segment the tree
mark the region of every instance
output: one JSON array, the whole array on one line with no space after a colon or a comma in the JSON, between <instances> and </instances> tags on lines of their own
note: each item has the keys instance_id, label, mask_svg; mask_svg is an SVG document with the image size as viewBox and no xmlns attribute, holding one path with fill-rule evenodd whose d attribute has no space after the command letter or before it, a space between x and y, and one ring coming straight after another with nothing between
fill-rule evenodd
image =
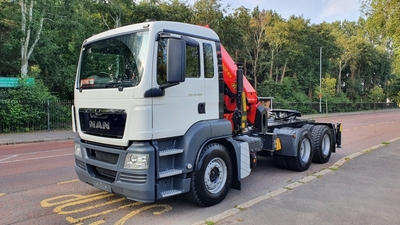
<instances>
[{"instance_id":1,"label":"tree","mask_svg":"<svg viewBox=\"0 0 400 225\"><path fill-rule=\"evenodd\" d=\"M396 96L393 97L393 99L397 104L398 107L400 107L400 92L398 92Z\"/></svg>"},{"instance_id":2,"label":"tree","mask_svg":"<svg viewBox=\"0 0 400 225\"><path fill-rule=\"evenodd\" d=\"M341 54L334 60L337 61L338 71L338 81L336 91L338 93L340 93L342 88L342 73L344 69L348 66L353 54L358 50L350 43L353 43L355 38L357 38L357 36L349 35L343 27L342 24L346 22L342 23L338 21L333 24L332 29L332 34L335 36L337 44L339 45L341 50Z\"/></svg>"},{"instance_id":3,"label":"tree","mask_svg":"<svg viewBox=\"0 0 400 225\"><path fill-rule=\"evenodd\" d=\"M288 35L288 27L286 22L281 18L277 15L276 16L275 14L273 23L267 24L265 28L266 36L266 40L268 43L269 51L271 55L270 57L269 70L269 79L273 80L274 68L276 59L282 49L284 44L287 42L286 38ZM276 83L278 80L278 74L276 74Z\"/></svg>"},{"instance_id":4,"label":"tree","mask_svg":"<svg viewBox=\"0 0 400 225\"><path fill-rule=\"evenodd\" d=\"M222 7L221 0L199 0L194 3L192 10L193 10L193 16L191 22L192 24L201 25L207 25L211 28L218 34L220 33L221 28L220 24L224 16L225 11Z\"/></svg>"},{"instance_id":5,"label":"tree","mask_svg":"<svg viewBox=\"0 0 400 225\"><path fill-rule=\"evenodd\" d=\"M21 30L22 36L20 40L21 46L21 77L23 78L27 76L28 71L29 61L34 50L40 39L43 27L43 23L46 18L44 18L45 11L44 8L41 12L34 10L34 7L37 3L33 0L13 0L20 6L21 16ZM35 36L32 38L30 33L35 33Z\"/></svg>"},{"instance_id":6,"label":"tree","mask_svg":"<svg viewBox=\"0 0 400 225\"><path fill-rule=\"evenodd\" d=\"M393 52L394 62L394 70L396 73L400 73L400 54L392 49L394 49L400 45L400 29L398 29L400 20L400 5L398 0L363 0L362 5L364 14L367 18L367 27L372 30L373 30L389 43L387 46L389 50Z\"/></svg>"},{"instance_id":7,"label":"tree","mask_svg":"<svg viewBox=\"0 0 400 225\"><path fill-rule=\"evenodd\" d=\"M20 44L19 40L20 36L20 31L17 22L20 18L17 16L19 15L14 12L19 10L19 6L9 1L5 0L0 0L0 57L0 76L5 77L13 76L20 73L20 65L19 61L20 55Z\"/></svg>"},{"instance_id":8,"label":"tree","mask_svg":"<svg viewBox=\"0 0 400 225\"><path fill-rule=\"evenodd\" d=\"M249 33L249 24L251 19L250 10L242 6L237 8L233 13L224 18L223 25L223 32L221 36L221 41L224 45L228 52L235 55L232 56L236 62L241 61L243 62L244 74L247 78L248 73L247 70L247 63L252 58L247 53L246 48L246 44L248 39Z\"/></svg>"},{"instance_id":9,"label":"tree","mask_svg":"<svg viewBox=\"0 0 400 225\"><path fill-rule=\"evenodd\" d=\"M253 81L253 85L256 90L257 88L259 72L259 62L262 55L266 50L265 45L266 43L265 28L268 24L272 22L272 11L268 11L264 10L260 11L258 7L253 9L252 16L249 23L249 32L246 39L246 46L245 50L250 62L251 66L251 72Z\"/></svg>"},{"instance_id":10,"label":"tree","mask_svg":"<svg viewBox=\"0 0 400 225\"><path fill-rule=\"evenodd\" d=\"M334 96L336 92L335 90L336 88L336 79L331 77L328 73L325 78L322 78L321 85L321 90L320 92L320 87L318 86L315 87L315 93L318 97L321 96L326 98Z\"/></svg>"},{"instance_id":11,"label":"tree","mask_svg":"<svg viewBox=\"0 0 400 225\"><path fill-rule=\"evenodd\" d=\"M191 21L193 14L188 4L180 1L178 0L168 0L170 1L165 1L160 4L160 9L162 13L163 17L162 19L164 20L182 22L188 23ZM180 12L178 13L175 12Z\"/></svg>"},{"instance_id":12,"label":"tree","mask_svg":"<svg viewBox=\"0 0 400 225\"><path fill-rule=\"evenodd\" d=\"M369 96L371 101L375 103L378 102L380 102L384 100L384 93L382 88L378 86L376 86L370 90L370 94Z\"/></svg>"}]
</instances>

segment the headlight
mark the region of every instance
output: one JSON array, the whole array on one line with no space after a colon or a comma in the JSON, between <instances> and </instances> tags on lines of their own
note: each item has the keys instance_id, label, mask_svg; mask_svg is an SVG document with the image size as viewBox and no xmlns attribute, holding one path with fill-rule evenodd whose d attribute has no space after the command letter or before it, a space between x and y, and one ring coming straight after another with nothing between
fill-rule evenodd
<instances>
[{"instance_id":1,"label":"headlight","mask_svg":"<svg viewBox=\"0 0 400 225\"><path fill-rule=\"evenodd\" d=\"M82 158L82 152L81 145L77 143L75 143L74 154L77 156Z\"/></svg>"},{"instance_id":2,"label":"headlight","mask_svg":"<svg viewBox=\"0 0 400 225\"><path fill-rule=\"evenodd\" d=\"M128 153L126 156L124 166L125 169L148 169L149 163L149 154L144 154Z\"/></svg>"}]
</instances>

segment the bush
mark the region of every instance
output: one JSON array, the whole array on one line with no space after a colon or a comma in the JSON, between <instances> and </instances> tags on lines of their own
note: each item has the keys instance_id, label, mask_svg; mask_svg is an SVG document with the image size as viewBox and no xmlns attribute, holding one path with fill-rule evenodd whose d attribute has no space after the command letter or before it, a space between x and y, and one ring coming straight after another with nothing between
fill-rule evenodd
<instances>
[{"instance_id":1,"label":"bush","mask_svg":"<svg viewBox=\"0 0 400 225\"><path fill-rule=\"evenodd\" d=\"M2 119L0 123L0 132L27 132L35 130L45 130L48 126L48 112L50 108L48 105L51 101L51 112L56 114L57 119L63 122L70 121L70 110L69 108L70 104L52 104L58 102L56 97L51 94L41 81L37 80L34 85L28 85L23 79L17 88L0 89L0 95L1 99L0 104L0 116Z\"/></svg>"}]
</instances>

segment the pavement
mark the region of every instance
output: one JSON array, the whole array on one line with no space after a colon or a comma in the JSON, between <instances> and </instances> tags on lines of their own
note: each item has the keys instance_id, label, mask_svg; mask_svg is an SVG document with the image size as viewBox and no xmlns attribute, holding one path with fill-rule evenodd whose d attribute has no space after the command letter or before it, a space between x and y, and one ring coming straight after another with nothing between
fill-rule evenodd
<instances>
[{"instance_id":1,"label":"pavement","mask_svg":"<svg viewBox=\"0 0 400 225\"><path fill-rule=\"evenodd\" d=\"M224 212L194 224L195 225L211 224L216 225L230 225L234 224L251 225L267 224L280 225L292 224L303 225L316 225L347 224L364 225L368 224L385 225L391 225L400 224L400 137L384 143L350 155L340 160L327 169L303 178L285 186L234 207Z\"/></svg>"},{"instance_id":2,"label":"pavement","mask_svg":"<svg viewBox=\"0 0 400 225\"><path fill-rule=\"evenodd\" d=\"M0 134L0 146L3 145L9 145L16 144L29 143L42 142L49 141L70 140L74 139L77 135L78 134L71 131L38 131L40 132L22 133L4 134Z\"/></svg>"},{"instance_id":3,"label":"pavement","mask_svg":"<svg viewBox=\"0 0 400 225\"><path fill-rule=\"evenodd\" d=\"M268 193L229 209L222 213L198 222L196 225L209 224L219 225L234 224L250 225L254 224L272 224L276 225L285 224L311 225L338 224L374 224L385 225L400 224L400 137L378 145L377 145L345 157L326 169L308 176ZM71 131L51 131L47 132L41 132L10 134L0 134L0 146L15 144L62 140L72 140L77 134ZM303 118L315 118L328 116L323 114L303 116ZM349 112L344 114L328 114L332 116L349 115ZM379 113L379 111L374 112L368 111L367 113Z\"/></svg>"}]
</instances>

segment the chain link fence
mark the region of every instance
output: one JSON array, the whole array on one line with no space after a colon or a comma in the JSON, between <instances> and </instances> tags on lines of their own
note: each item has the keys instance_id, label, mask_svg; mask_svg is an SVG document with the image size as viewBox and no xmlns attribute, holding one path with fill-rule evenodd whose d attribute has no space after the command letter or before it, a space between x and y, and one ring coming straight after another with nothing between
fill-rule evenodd
<instances>
[{"instance_id":1,"label":"chain link fence","mask_svg":"<svg viewBox=\"0 0 400 225\"><path fill-rule=\"evenodd\" d=\"M4 100L0 100L0 133L29 132L43 130L66 130L71 129L71 107L74 101L68 100L61 100L56 101L52 100L42 101L22 101Z\"/></svg>"}]
</instances>

